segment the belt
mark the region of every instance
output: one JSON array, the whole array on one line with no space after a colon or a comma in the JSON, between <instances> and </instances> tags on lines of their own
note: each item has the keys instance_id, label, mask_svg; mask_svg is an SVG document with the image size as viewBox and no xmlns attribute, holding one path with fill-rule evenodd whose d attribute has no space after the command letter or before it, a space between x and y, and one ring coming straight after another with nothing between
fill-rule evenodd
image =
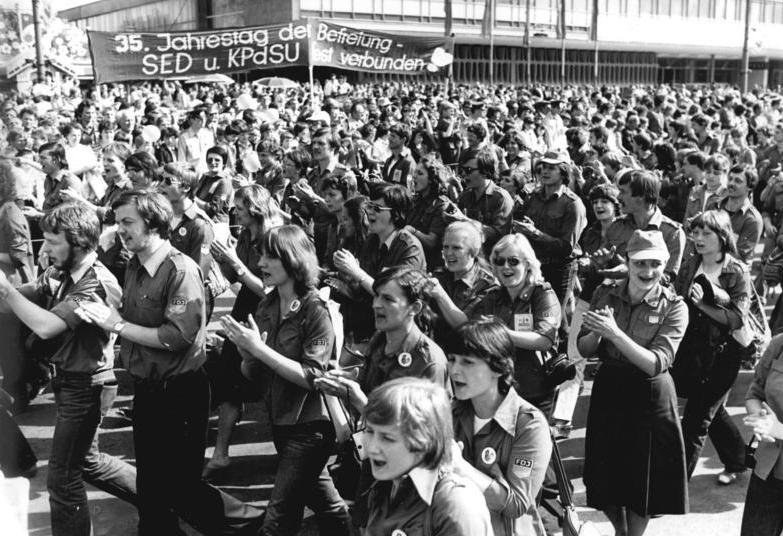
<instances>
[{"instance_id":1,"label":"belt","mask_svg":"<svg viewBox=\"0 0 783 536\"><path fill-rule=\"evenodd\" d=\"M135 378L135 385L142 388L149 389L165 390L170 387L174 386L178 382L196 377L199 373L203 373L203 369L200 367L199 369L185 372L175 375L162 378Z\"/></svg>"},{"instance_id":2,"label":"belt","mask_svg":"<svg viewBox=\"0 0 783 536\"><path fill-rule=\"evenodd\" d=\"M55 366L54 377L66 380L80 380L85 381L89 379L92 385L102 384L116 381L116 377L112 369L104 370L93 373L85 372L79 372L63 370Z\"/></svg>"}]
</instances>

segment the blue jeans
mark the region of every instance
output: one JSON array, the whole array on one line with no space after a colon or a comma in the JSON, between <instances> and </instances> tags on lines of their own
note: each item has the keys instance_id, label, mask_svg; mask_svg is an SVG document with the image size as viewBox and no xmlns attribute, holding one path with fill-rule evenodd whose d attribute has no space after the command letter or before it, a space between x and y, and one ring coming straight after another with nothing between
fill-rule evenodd
<instances>
[{"instance_id":1,"label":"blue jeans","mask_svg":"<svg viewBox=\"0 0 783 536\"><path fill-rule=\"evenodd\" d=\"M83 472L83 477L85 481L100 489L136 506L136 468L126 462L115 457L99 451L99 432L97 428L95 435L84 461ZM118 387L116 383L107 383L102 385L100 412L102 419L111 408L116 397Z\"/></svg>"},{"instance_id":2,"label":"blue jeans","mask_svg":"<svg viewBox=\"0 0 783 536\"><path fill-rule=\"evenodd\" d=\"M740 536L779 536L783 530L783 480L777 479L770 475L766 481L753 474L750 480L746 496Z\"/></svg>"},{"instance_id":3,"label":"blue jeans","mask_svg":"<svg viewBox=\"0 0 783 536\"><path fill-rule=\"evenodd\" d=\"M86 492L82 474L82 466L96 433L100 419L100 408L102 385L92 385L91 374L69 374L65 373L55 377L52 381L57 413L51 454L48 466L48 476L47 485L50 497L51 520L53 536L90 536L91 525Z\"/></svg>"},{"instance_id":4,"label":"blue jeans","mask_svg":"<svg viewBox=\"0 0 783 536\"><path fill-rule=\"evenodd\" d=\"M278 455L278 467L261 534L265 536L279 535L287 536L299 533L305 505L315 512L319 533L333 536L348 535L351 523L346 504L339 495L325 467L334 443L334 430L332 424L326 420L287 426L272 426L273 439Z\"/></svg>"}]
</instances>

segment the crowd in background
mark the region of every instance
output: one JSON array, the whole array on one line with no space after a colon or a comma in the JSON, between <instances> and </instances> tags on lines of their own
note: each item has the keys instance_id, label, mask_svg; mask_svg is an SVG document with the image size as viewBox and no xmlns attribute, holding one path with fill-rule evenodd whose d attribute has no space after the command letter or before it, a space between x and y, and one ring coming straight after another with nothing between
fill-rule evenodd
<instances>
[{"instance_id":1,"label":"crowd in background","mask_svg":"<svg viewBox=\"0 0 783 536\"><path fill-rule=\"evenodd\" d=\"M336 74L322 85L194 84L166 81L79 88L75 83L35 85L33 93L8 93L0 103L0 314L4 405L10 414L23 410L52 377L58 409L48 480L54 534L90 534L84 479L138 506L141 534L178 534L178 517L207 534L296 534L306 505L314 512L322 534L545 534L556 530L542 520L542 508L562 517L552 444L569 436L586 369L594 375L585 446L586 505L604 511L619 535L642 535L653 516L688 513L688 484L708 436L724 466L715 485L731 485L753 465L741 534L779 534L783 527L782 392L779 332L783 321L783 122L780 93L758 90L743 94L732 87L526 87L398 82L352 84ZM230 464L230 436L245 403L263 401L279 460L272 495L264 512L243 504L204 481ZM123 367L133 378L135 467L99 452L97 427L118 391L113 367ZM744 418L758 445L754 461L746 456L747 441L723 406L742 368L757 367ZM209 410L219 412L215 453L202 468ZM22 473L36 462L32 453L19 446L14 461L0 460L4 472ZM218 297L236 296L217 330L207 330Z\"/></svg>"}]
</instances>

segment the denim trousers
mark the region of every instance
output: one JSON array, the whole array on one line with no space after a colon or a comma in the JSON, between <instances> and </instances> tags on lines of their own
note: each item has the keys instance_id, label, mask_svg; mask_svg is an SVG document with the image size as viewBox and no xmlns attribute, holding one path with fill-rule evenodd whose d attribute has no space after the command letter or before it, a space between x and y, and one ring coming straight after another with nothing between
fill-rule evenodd
<instances>
[{"instance_id":1,"label":"denim trousers","mask_svg":"<svg viewBox=\"0 0 783 536\"><path fill-rule=\"evenodd\" d=\"M82 466L95 436L100 420L100 408L102 385L93 385L91 374L66 374L57 375L52 381L57 413L51 455L49 460L47 485L49 494L52 530L53 536L89 536L91 531L90 515L87 502L87 496L82 473Z\"/></svg>"},{"instance_id":2,"label":"denim trousers","mask_svg":"<svg viewBox=\"0 0 783 536\"><path fill-rule=\"evenodd\" d=\"M100 489L136 506L136 468L126 462L99 450L99 432L97 428L95 435L84 461L83 472L83 477L85 481ZM105 417L112 406L117 394L118 387L116 382L103 384L100 397L100 412L101 418Z\"/></svg>"},{"instance_id":3,"label":"denim trousers","mask_svg":"<svg viewBox=\"0 0 783 536\"><path fill-rule=\"evenodd\" d=\"M179 527L179 517L205 535L241 534L245 531L250 532L260 521L262 512L222 492L204 481L201 476L207 431L210 398L208 379L202 369L159 382L137 380L135 385L133 434L137 465L137 505L139 512L139 535L163 536L184 534Z\"/></svg>"},{"instance_id":4,"label":"denim trousers","mask_svg":"<svg viewBox=\"0 0 783 536\"><path fill-rule=\"evenodd\" d=\"M746 468L744 459L745 453L745 443L738 429L726 411L724 405L732 386L738 375L740 364L738 353L730 349L716 357L715 362L707 380L699 385L693 387L688 396L681 423L685 444L686 465L689 478L693 474L708 434L727 472L743 472Z\"/></svg>"},{"instance_id":5,"label":"denim trousers","mask_svg":"<svg viewBox=\"0 0 783 536\"><path fill-rule=\"evenodd\" d=\"M765 480L755 474L751 475L746 497L741 528L741 536L779 536L783 530L783 480L776 479L771 475Z\"/></svg>"},{"instance_id":6,"label":"denim trousers","mask_svg":"<svg viewBox=\"0 0 783 536\"><path fill-rule=\"evenodd\" d=\"M348 536L351 524L347 506L336 490L326 468L326 464L332 451L335 439L333 425L326 420L287 426L272 426L272 434L278 457L278 465L273 489L261 532L263 536L287 536L298 534L306 505L315 513L320 534L335 536Z\"/></svg>"}]
</instances>

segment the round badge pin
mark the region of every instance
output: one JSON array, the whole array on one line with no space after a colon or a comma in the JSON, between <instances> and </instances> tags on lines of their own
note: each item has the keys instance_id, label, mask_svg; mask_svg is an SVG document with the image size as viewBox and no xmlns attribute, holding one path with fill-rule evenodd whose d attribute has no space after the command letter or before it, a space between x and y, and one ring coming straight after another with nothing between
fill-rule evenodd
<instances>
[{"instance_id":1,"label":"round badge pin","mask_svg":"<svg viewBox=\"0 0 783 536\"><path fill-rule=\"evenodd\" d=\"M296 312L300 309L301 305L301 302L297 299L296 299L291 302L290 307L290 311L292 312Z\"/></svg>"},{"instance_id":2,"label":"round badge pin","mask_svg":"<svg viewBox=\"0 0 783 536\"><path fill-rule=\"evenodd\" d=\"M394 529L396 530L392 531L391 536L407 536L407 535L404 531L399 529Z\"/></svg>"},{"instance_id":3,"label":"round badge pin","mask_svg":"<svg viewBox=\"0 0 783 536\"><path fill-rule=\"evenodd\" d=\"M496 460L496 451L490 447L486 447L481 454L481 458L484 463L488 465L493 464Z\"/></svg>"},{"instance_id":4,"label":"round badge pin","mask_svg":"<svg viewBox=\"0 0 783 536\"><path fill-rule=\"evenodd\" d=\"M411 354L407 352L403 352L398 355L398 364L402 367L406 368L411 366L412 362L412 358Z\"/></svg>"},{"instance_id":5,"label":"round badge pin","mask_svg":"<svg viewBox=\"0 0 783 536\"><path fill-rule=\"evenodd\" d=\"M185 236L187 234L187 230L184 228L180 228L178 232L179 235L181 236Z\"/></svg>"}]
</instances>

